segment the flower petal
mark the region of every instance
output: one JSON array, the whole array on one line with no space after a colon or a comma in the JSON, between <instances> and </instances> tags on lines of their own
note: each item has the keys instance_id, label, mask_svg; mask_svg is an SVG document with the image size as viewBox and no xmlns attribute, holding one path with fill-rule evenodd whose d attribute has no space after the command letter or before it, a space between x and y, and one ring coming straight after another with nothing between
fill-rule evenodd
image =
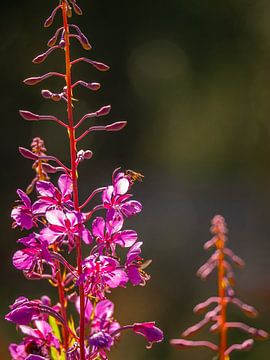
<instances>
[{"instance_id":1,"label":"flower petal","mask_svg":"<svg viewBox=\"0 0 270 360\"><path fill-rule=\"evenodd\" d=\"M135 231L131 230L125 230L120 232L114 236L114 242L118 244L123 247L131 247L137 240L137 234Z\"/></svg>"},{"instance_id":2,"label":"flower petal","mask_svg":"<svg viewBox=\"0 0 270 360\"><path fill-rule=\"evenodd\" d=\"M54 185L50 182L46 181L38 181L36 184L36 188L38 192L41 196L50 197L54 197L55 193L55 189Z\"/></svg>"},{"instance_id":3,"label":"flower petal","mask_svg":"<svg viewBox=\"0 0 270 360\"><path fill-rule=\"evenodd\" d=\"M127 178L123 177L121 178L115 182L114 186L114 190L116 195L122 195L126 194L129 188L130 183L129 182Z\"/></svg>"},{"instance_id":4,"label":"flower petal","mask_svg":"<svg viewBox=\"0 0 270 360\"><path fill-rule=\"evenodd\" d=\"M56 210L50 210L46 212L45 216L50 225L54 225L65 228L65 221L66 217L63 211L55 209Z\"/></svg>"},{"instance_id":5,"label":"flower petal","mask_svg":"<svg viewBox=\"0 0 270 360\"><path fill-rule=\"evenodd\" d=\"M21 199L25 206L29 209L31 208L31 203L30 199L26 193L20 189L18 189L17 192L18 195Z\"/></svg>"},{"instance_id":6,"label":"flower petal","mask_svg":"<svg viewBox=\"0 0 270 360\"><path fill-rule=\"evenodd\" d=\"M72 194L73 188L72 180L71 179L68 175L64 174L60 176L58 180L58 185L61 192L63 196L64 197L68 195Z\"/></svg>"},{"instance_id":7,"label":"flower petal","mask_svg":"<svg viewBox=\"0 0 270 360\"><path fill-rule=\"evenodd\" d=\"M94 236L103 239L104 237L105 221L102 217L99 217L95 218L92 224L92 228L93 234Z\"/></svg>"},{"instance_id":8,"label":"flower petal","mask_svg":"<svg viewBox=\"0 0 270 360\"><path fill-rule=\"evenodd\" d=\"M121 205L121 210L123 214L127 217L134 215L142 211L142 207L141 203L135 200L131 200L126 202L122 204Z\"/></svg>"},{"instance_id":9,"label":"flower petal","mask_svg":"<svg viewBox=\"0 0 270 360\"><path fill-rule=\"evenodd\" d=\"M133 331L136 333L141 335L145 337L150 344L150 345L155 342L160 342L162 341L164 337L163 333L160 329L155 326L155 322L145 322L143 323L135 323L133 326Z\"/></svg>"},{"instance_id":10,"label":"flower petal","mask_svg":"<svg viewBox=\"0 0 270 360\"><path fill-rule=\"evenodd\" d=\"M96 305L95 312L95 317L106 320L108 320L113 316L114 310L114 304L109 300L102 300Z\"/></svg>"}]
</instances>

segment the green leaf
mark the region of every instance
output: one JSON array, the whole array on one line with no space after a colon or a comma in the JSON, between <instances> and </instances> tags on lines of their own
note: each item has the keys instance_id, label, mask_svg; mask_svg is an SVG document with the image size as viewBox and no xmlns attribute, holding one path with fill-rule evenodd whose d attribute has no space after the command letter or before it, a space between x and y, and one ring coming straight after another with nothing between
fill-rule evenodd
<instances>
[{"instance_id":1,"label":"green leaf","mask_svg":"<svg viewBox=\"0 0 270 360\"><path fill-rule=\"evenodd\" d=\"M53 332L53 333L60 343L61 345L61 337L60 330L55 318L51 316L49 316L49 323L52 328ZM52 347L51 348L51 356L52 360L65 360L65 355L63 351L59 352L56 348Z\"/></svg>"}]
</instances>

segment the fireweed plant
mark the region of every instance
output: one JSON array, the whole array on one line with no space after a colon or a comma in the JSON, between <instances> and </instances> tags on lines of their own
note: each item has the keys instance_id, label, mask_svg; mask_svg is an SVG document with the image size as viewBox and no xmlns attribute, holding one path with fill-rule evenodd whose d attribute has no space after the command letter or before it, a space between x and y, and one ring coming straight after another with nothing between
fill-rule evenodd
<instances>
[{"instance_id":1,"label":"fireweed plant","mask_svg":"<svg viewBox=\"0 0 270 360\"><path fill-rule=\"evenodd\" d=\"M11 214L13 226L28 232L17 242L23 247L13 255L13 264L30 280L44 279L57 289L59 301L54 305L48 295L32 300L21 296L10 306L10 310L5 319L14 323L24 335L21 344L11 344L9 348L12 360L37 360L48 359L89 360L108 359L108 354L124 330L130 330L145 337L150 348L153 343L163 341L163 333L152 321L121 326L114 317L114 303L106 298L111 290L118 287L124 287L130 282L133 286L144 285L149 278L144 269L147 265L141 257L141 242L137 240L137 234L134 230L124 229L125 220L130 217L139 213L142 209L141 203L133 199L130 191L136 180L141 180L143 176L130 170L123 172L118 169L113 172L111 185L93 190L84 202L79 202L78 175L78 168L83 161L92 158L91 150L78 150L79 144L84 137L97 131L115 132L125 128L126 121L120 121L107 125L91 125L84 133L79 129L84 122L110 114L110 105L104 106L96 111L85 114L81 119L75 120L73 115L74 103L73 92L79 85L96 92L101 87L98 82L73 81L71 69L81 62L86 62L99 71L105 71L109 69L108 65L83 57L71 59L70 50L70 40L78 41L85 50L91 50L89 42L78 26L68 22L74 12L80 16L82 12L75 0L61 0L43 25L47 27L52 25L56 16L61 16L63 23L48 42L49 50L34 58L33 63L39 64L45 61L49 55L61 49L65 57L65 73L59 73L54 71L24 80L26 85L35 85L50 77L57 77L65 83L61 93L54 93L49 90L42 90L42 97L56 101L63 101L68 109L66 122L53 115L38 115L29 111L21 110L20 114L23 119L30 121L51 121L60 125L68 133L70 157L70 166L63 164L56 156L48 155L42 139L36 137L31 144L31 149L19 148L22 156L33 161L33 168L36 172L36 176L25 192L19 188L17 192L19 199ZM78 312L79 323L72 317L73 309ZM99 198L98 205L90 206L92 198ZM48 176L53 173L56 178L56 183L52 182ZM87 257L83 259L82 246L86 247ZM125 250L123 256L119 255L119 247ZM36 193L36 198L30 199L30 193ZM76 264L72 263L72 258L76 258Z\"/></svg>"},{"instance_id":2,"label":"fireweed plant","mask_svg":"<svg viewBox=\"0 0 270 360\"><path fill-rule=\"evenodd\" d=\"M198 347L207 347L218 354L213 359L225 360L229 360L232 352L238 350L248 350L253 346L254 340L250 338L239 344L235 344L229 345L227 340L228 330L233 328L238 329L257 339L263 340L268 338L269 334L263 330L254 328L240 322L232 322L227 320L227 307L231 304L239 308L246 316L253 317L257 317L257 312L255 308L243 302L235 296L234 285L235 282L233 270L231 264L232 263L240 267L244 266L243 260L227 247L227 227L224 219L221 215L217 215L213 218L210 230L213 235L212 239L208 241L204 244L204 249L208 250L211 248L215 248L213 255L208 259L206 263L199 268L197 275L204 280L216 269L218 274L218 295L211 297L199 304L193 309L194 313L206 313L203 319L196 324L185 330L182 334L183 338L188 338L194 335L207 325L212 324L210 328L210 333L219 333L219 344L217 345L209 341L194 341L183 339L173 339L169 342L178 349L184 349ZM212 305L213 309L209 310Z\"/></svg>"}]
</instances>

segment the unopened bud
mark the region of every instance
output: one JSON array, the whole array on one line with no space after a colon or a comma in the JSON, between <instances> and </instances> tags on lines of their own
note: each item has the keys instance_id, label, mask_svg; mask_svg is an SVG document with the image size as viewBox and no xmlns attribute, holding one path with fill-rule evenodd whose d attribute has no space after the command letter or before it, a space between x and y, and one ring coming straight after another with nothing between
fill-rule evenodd
<instances>
[{"instance_id":1,"label":"unopened bud","mask_svg":"<svg viewBox=\"0 0 270 360\"><path fill-rule=\"evenodd\" d=\"M54 19L54 15L52 14L50 17L45 20L44 25L45 28L50 27L52 24Z\"/></svg>"},{"instance_id":2,"label":"unopened bud","mask_svg":"<svg viewBox=\"0 0 270 360\"><path fill-rule=\"evenodd\" d=\"M80 162L81 162L85 160L91 159L93 155L93 152L90 150L85 150L87 151L81 150L80 149L77 153L77 161Z\"/></svg>"},{"instance_id":3,"label":"unopened bud","mask_svg":"<svg viewBox=\"0 0 270 360\"><path fill-rule=\"evenodd\" d=\"M89 83L87 84L87 88L88 88L93 91L97 91L99 90L101 86L100 83L94 82L93 83Z\"/></svg>"},{"instance_id":4,"label":"unopened bud","mask_svg":"<svg viewBox=\"0 0 270 360\"><path fill-rule=\"evenodd\" d=\"M40 116L29 111L20 110L19 113L23 119L30 121L36 121L40 119Z\"/></svg>"},{"instance_id":5,"label":"unopened bud","mask_svg":"<svg viewBox=\"0 0 270 360\"><path fill-rule=\"evenodd\" d=\"M81 9L76 3L72 3L73 8L75 13L78 15L82 15L83 13Z\"/></svg>"},{"instance_id":6,"label":"unopened bud","mask_svg":"<svg viewBox=\"0 0 270 360\"><path fill-rule=\"evenodd\" d=\"M90 150L86 150L84 153L84 158L86 159L88 159L92 158L93 154L94 153Z\"/></svg>"},{"instance_id":7,"label":"unopened bud","mask_svg":"<svg viewBox=\"0 0 270 360\"><path fill-rule=\"evenodd\" d=\"M101 71L105 71L109 70L110 67L107 65L103 63L95 61L91 61L91 63L97 70Z\"/></svg>"},{"instance_id":8,"label":"unopened bud","mask_svg":"<svg viewBox=\"0 0 270 360\"><path fill-rule=\"evenodd\" d=\"M51 91L47 90L46 91L45 89L41 91L41 93L43 97L43 98L47 99L51 99L51 98L53 94Z\"/></svg>"},{"instance_id":9,"label":"unopened bud","mask_svg":"<svg viewBox=\"0 0 270 360\"><path fill-rule=\"evenodd\" d=\"M47 46L51 47L54 46L57 40L57 36L55 34L52 38L51 37L47 43Z\"/></svg>"},{"instance_id":10,"label":"unopened bud","mask_svg":"<svg viewBox=\"0 0 270 360\"><path fill-rule=\"evenodd\" d=\"M127 122L125 121L118 121L120 122L116 122L112 124L105 126L105 130L108 131L119 131L121 130L126 126Z\"/></svg>"},{"instance_id":11,"label":"unopened bud","mask_svg":"<svg viewBox=\"0 0 270 360\"><path fill-rule=\"evenodd\" d=\"M81 33L79 37L80 37L80 41L82 45L85 50L91 50L92 47L89 42L86 36Z\"/></svg>"},{"instance_id":12,"label":"unopened bud","mask_svg":"<svg viewBox=\"0 0 270 360\"><path fill-rule=\"evenodd\" d=\"M106 105L108 106L104 106L99 109L96 113L96 115L97 117L102 116L108 115L110 113L111 109L111 105Z\"/></svg>"},{"instance_id":13,"label":"unopened bud","mask_svg":"<svg viewBox=\"0 0 270 360\"><path fill-rule=\"evenodd\" d=\"M51 47L45 52L35 57L32 61L33 63L38 64L42 63L43 62L47 59L48 55L56 49L60 47L58 46L55 46Z\"/></svg>"},{"instance_id":14,"label":"unopened bud","mask_svg":"<svg viewBox=\"0 0 270 360\"><path fill-rule=\"evenodd\" d=\"M23 84L29 85L33 85L37 84L43 80L43 78L39 76L40 77L32 77L28 78L23 81L25 83Z\"/></svg>"}]
</instances>

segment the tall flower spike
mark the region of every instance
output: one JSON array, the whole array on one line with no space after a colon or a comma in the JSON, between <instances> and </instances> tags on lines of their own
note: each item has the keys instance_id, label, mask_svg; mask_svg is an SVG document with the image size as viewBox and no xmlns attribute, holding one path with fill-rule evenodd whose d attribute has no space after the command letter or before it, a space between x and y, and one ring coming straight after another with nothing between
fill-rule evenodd
<instances>
[{"instance_id":1,"label":"tall flower spike","mask_svg":"<svg viewBox=\"0 0 270 360\"><path fill-rule=\"evenodd\" d=\"M244 265L243 260L233 253L227 246L227 227L224 218L218 214L212 220L211 231L214 237L205 243L204 249L216 248L214 253L198 271L197 273L203 280L216 269L218 274L218 295L210 298L199 304L193 309L194 313L206 313L201 321L185 330L182 334L183 338L188 338L196 334L206 325L210 325L210 332L219 334L219 344L217 345L208 341L194 341L183 339L171 339L170 344L179 349L185 349L195 347L206 347L217 353L218 360L229 360L232 352L238 350L249 350L253 345L253 339L246 339L243 343L228 345L227 331L231 328L236 328L257 339L263 340L268 338L269 334L265 331L260 329L256 329L240 322L230 322L227 318L227 306L230 304L236 305L246 316L253 317L257 317L257 312L255 308L242 302L242 301L235 297L234 290L234 274L230 263L240 266ZM209 309L212 305L213 309Z\"/></svg>"},{"instance_id":2,"label":"tall flower spike","mask_svg":"<svg viewBox=\"0 0 270 360\"><path fill-rule=\"evenodd\" d=\"M26 121L47 121L57 123L68 134L69 146L70 164L66 165L54 155L48 155L43 140L38 137L34 138L30 149L19 147L20 154L25 158L32 161L36 176L27 189L27 193L20 189L16 190L19 198L11 214L13 226L29 232L16 242L23 248L16 251L13 257L13 264L17 270L21 270L27 279L48 281L58 291L58 302L54 305L46 295L39 300L30 300L20 296L11 307L6 319L16 324L23 334L23 341L19 344L11 344L9 348L12 360L95 360L99 359L107 360L109 352L124 330L130 330L145 337L149 347L163 340L163 332L151 321L121 326L113 316L114 304L106 298L113 288L126 286L129 281L134 286L145 285L150 276L143 271L149 262L143 262L141 255L141 245L136 232L125 228L125 218L138 214L142 209L141 203L131 199L132 195L130 191L136 180L141 181L144 176L129 170L122 172L119 167L113 174L111 185L88 189L90 195L80 204L78 178L79 164L92 158L93 154L91 150L78 149L78 144L81 139L95 131L117 132L126 127L126 121L118 121L107 124L98 125L91 123L97 118L109 115L111 108L110 104L103 106L97 110L92 109L80 119L74 119L74 100L73 93L79 85L96 92L102 86L97 82L90 82L72 79L72 67L80 62L88 62L95 70L106 71L110 68L101 62L82 57L71 60L70 44L72 39L78 40L84 50L90 50L91 46L87 38L77 25L69 23L72 13L83 14L76 0L61 0L45 22L44 27L50 27L58 16L62 14L62 23L48 42L48 50L33 59L34 64L39 64L46 60L54 51L59 50L64 54L65 73L50 71L44 75L30 77L23 81L27 85L38 85L49 78L57 78L62 82L60 91L41 90L42 97L57 102L64 99L68 116L64 121L53 115L39 115L31 111L21 110L20 115ZM80 319L73 318L69 312L71 303L75 303ZM77 134L85 120L91 121L87 129ZM75 252L74 256L68 256L70 252ZM99 216L93 218L97 211ZM84 212L87 206L88 212Z\"/></svg>"}]
</instances>

